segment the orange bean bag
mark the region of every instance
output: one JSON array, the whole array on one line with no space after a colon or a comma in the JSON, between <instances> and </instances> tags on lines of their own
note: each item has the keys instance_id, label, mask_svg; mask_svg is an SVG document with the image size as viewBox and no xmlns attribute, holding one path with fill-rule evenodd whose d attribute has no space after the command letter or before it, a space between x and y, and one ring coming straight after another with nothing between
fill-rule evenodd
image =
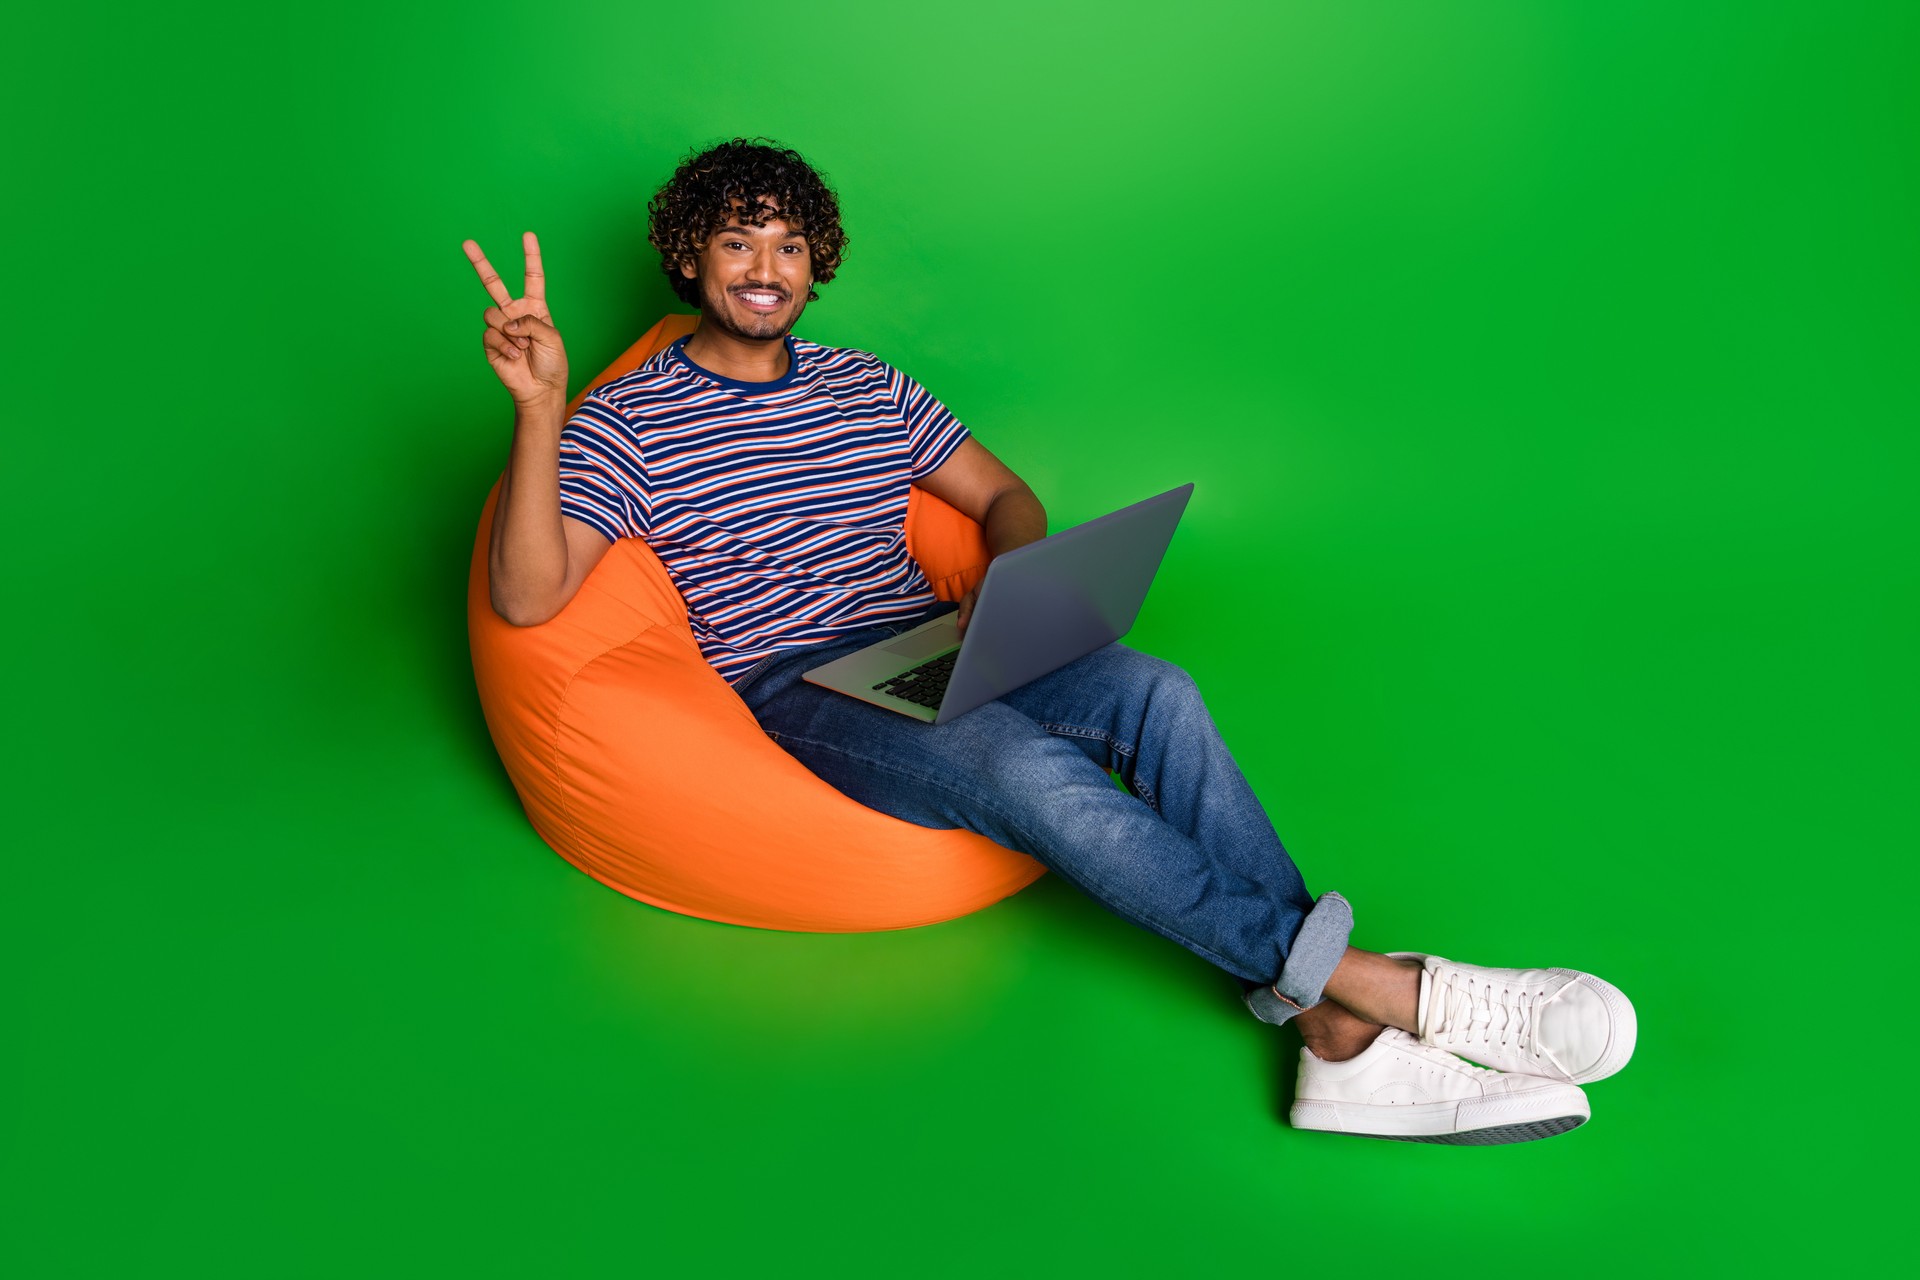
<instances>
[{"instance_id":1,"label":"orange bean bag","mask_svg":"<svg viewBox=\"0 0 1920 1280\"><path fill-rule=\"evenodd\" d=\"M868 809L829 786L766 738L743 701L703 658L687 625L685 606L662 564L640 539L619 539L558 617L536 627L517 628L496 615L490 604L487 555L497 484L481 516L470 572L468 622L477 689L491 735L533 828L560 856L612 888L660 908L717 921L785 930L848 932L912 927L961 916L1009 896L1042 874L1040 864L971 832L923 828ZM916 487L909 492L907 544L941 599L955 600L983 577L988 556L980 527L957 510ZM697 325L698 317L669 315L580 393L623 374Z\"/></svg>"}]
</instances>

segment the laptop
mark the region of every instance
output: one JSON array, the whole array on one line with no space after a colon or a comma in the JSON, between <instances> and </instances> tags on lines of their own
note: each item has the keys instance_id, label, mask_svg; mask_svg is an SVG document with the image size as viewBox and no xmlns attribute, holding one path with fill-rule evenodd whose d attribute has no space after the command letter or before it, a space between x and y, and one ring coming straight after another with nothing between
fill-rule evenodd
<instances>
[{"instance_id":1,"label":"laptop","mask_svg":"<svg viewBox=\"0 0 1920 1280\"><path fill-rule=\"evenodd\" d=\"M908 631L803 673L804 680L932 724L943 724L1122 637L1133 624L1194 488L1191 483L1005 553L991 561L963 641L951 612Z\"/></svg>"}]
</instances>

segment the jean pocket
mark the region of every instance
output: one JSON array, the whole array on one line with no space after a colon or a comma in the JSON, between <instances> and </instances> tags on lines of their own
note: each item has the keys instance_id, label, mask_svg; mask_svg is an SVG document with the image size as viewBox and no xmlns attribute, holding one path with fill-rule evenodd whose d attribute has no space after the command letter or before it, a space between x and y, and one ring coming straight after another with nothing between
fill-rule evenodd
<instances>
[{"instance_id":1,"label":"jean pocket","mask_svg":"<svg viewBox=\"0 0 1920 1280\"><path fill-rule=\"evenodd\" d=\"M757 662L745 672L729 683L737 695L742 693L756 680L765 673L774 660L787 651L777 651L767 655Z\"/></svg>"}]
</instances>

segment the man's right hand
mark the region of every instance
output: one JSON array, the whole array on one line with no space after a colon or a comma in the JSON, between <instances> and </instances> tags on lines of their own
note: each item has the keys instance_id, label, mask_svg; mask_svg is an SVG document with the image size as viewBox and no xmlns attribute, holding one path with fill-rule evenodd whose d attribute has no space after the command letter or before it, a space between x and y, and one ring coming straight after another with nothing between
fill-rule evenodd
<instances>
[{"instance_id":1,"label":"man's right hand","mask_svg":"<svg viewBox=\"0 0 1920 1280\"><path fill-rule=\"evenodd\" d=\"M518 407L566 403L567 361L564 346L547 308L539 243L533 232L523 234L525 265L523 296L516 300L474 240L464 241L463 248L495 304L483 312L486 328L483 339L488 361Z\"/></svg>"}]
</instances>

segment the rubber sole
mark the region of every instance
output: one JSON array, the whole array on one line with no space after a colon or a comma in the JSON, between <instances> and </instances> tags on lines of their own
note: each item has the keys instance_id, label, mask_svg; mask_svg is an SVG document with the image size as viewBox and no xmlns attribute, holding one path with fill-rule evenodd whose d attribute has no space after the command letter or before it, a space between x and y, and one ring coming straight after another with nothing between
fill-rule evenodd
<instances>
[{"instance_id":1,"label":"rubber sole","mask_svg":"<svg viewBox=\"0 0 1920 1280\"><path fill-rule=\"evenodd\" d=\"M1588 1117L1575 1115L1545 1120L1500 1126L1445 1135L1383 1135L1357 1134L1349 1136L1370 1137L1380 1140L1449 1145L1499 1145L1537 1140L1560 1135L1584 1124Z\"/></svg>"},{"instance_id":2,"label":"rubber sole","mask_svg":"<svg viewBox=\"0 0 1920 1280\"><path fill-rule=\"evenodd\" d=\"M1498 1145L1537 1140L1567 1133L1590 1119L1590 1107L1578 1087L1558 1085L1510 1096L1402 1106L1387 1106L1316 1100L1297 1100L1288 1114L1291 1125L1298 1129L1388 1140L1445 1145Z\"/></svg>"}]
</instances>

